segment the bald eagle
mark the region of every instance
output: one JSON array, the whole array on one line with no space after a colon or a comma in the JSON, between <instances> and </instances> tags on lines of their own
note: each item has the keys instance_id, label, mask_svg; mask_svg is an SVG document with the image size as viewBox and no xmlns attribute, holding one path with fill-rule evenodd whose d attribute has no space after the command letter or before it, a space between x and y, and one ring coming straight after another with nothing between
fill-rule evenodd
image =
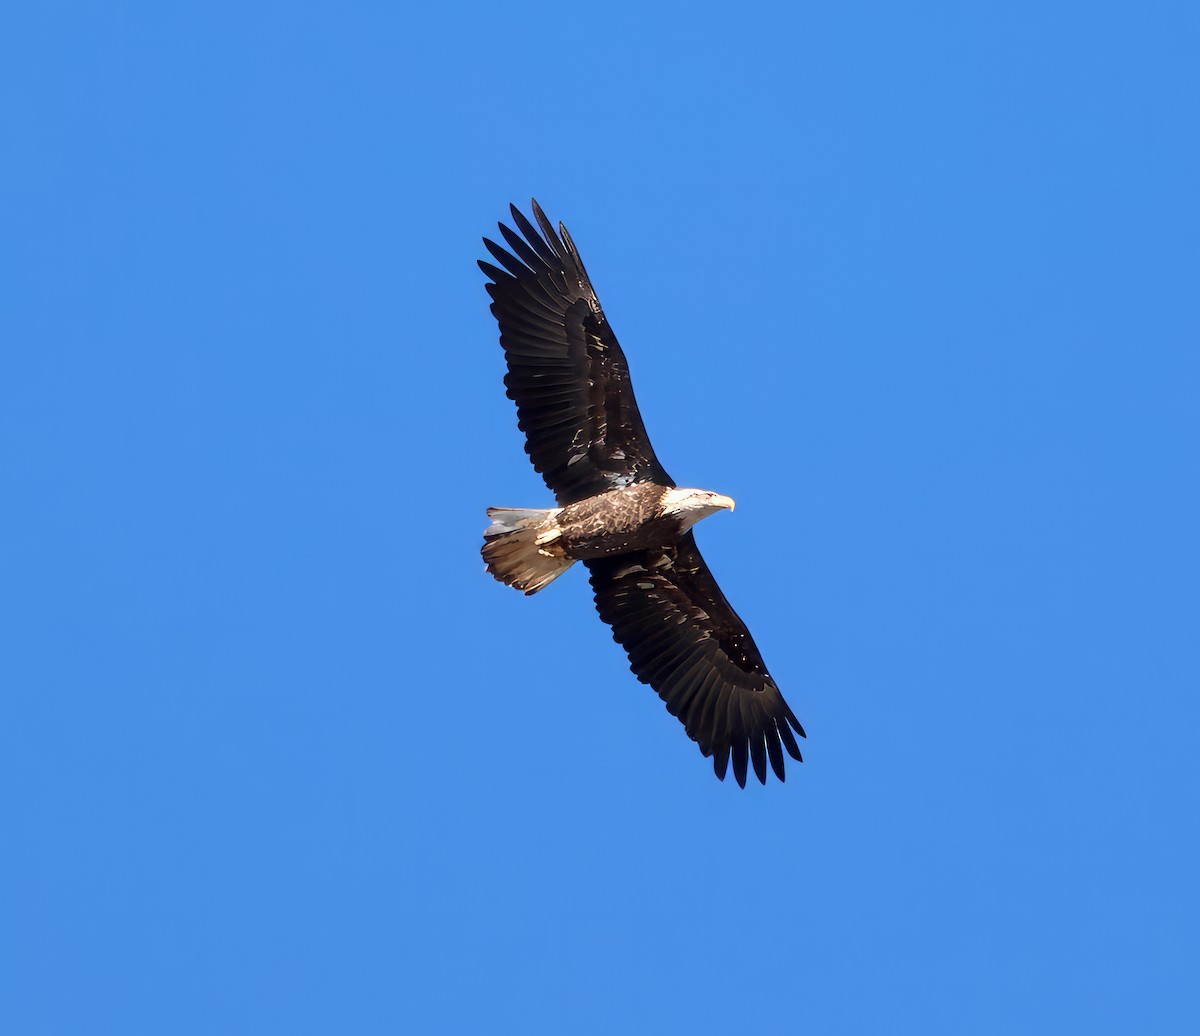
<instances>
[{"instance_id":1,"label":"bald eagle","mask_svg":"<svg viewBox=\"0 0 1200 1036\"><path fill-rule=\"evenodd\" d=\"M499 266L480 260L507 361L506 394L515 402L527 452L560 506L541 509L489 508L482 555L493 577L528 594L536 593L580 560L588 568L597 610L627 652L633 673L657 692L723 781L731 758L737 784L745 787L749 763L765 785L768 759L779 781L785 778L783 748L798 762L802 758L794 735L805 732L780 693L746 627L725 598L697 548L691 526L704 517L735 506L732 499L710 491L677 487L655 456L638 410L624 354L606 319L571 236L560 222L557 233L535 200L531 207L540 231L514 206L509 206L520 235L502 223L498 227L511 252L485 237L484 244Z\"/></svg>"}]
</instances>

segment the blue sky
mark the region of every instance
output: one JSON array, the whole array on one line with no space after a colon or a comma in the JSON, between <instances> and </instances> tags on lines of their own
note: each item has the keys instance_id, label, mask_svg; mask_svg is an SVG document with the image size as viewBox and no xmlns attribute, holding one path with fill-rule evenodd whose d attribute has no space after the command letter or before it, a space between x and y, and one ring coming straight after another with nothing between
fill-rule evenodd
<instances>
[{"instance_id":1,"label":"blue sky","mask_svg":"<svg viewBox=\"0 0 1200 1036\"><path fill-rule=\"evenodd\" d=\"M1197 1026L1197 597L1200 184L1200 19L1193 4L1051 4L511 6L76 4L18 11L0 38L3 135L0 267L3 690L0 1029L19 1034L521 1032L1183 1032ZM552 502L524 456L476 257L509 203L533 196L571 228L625 350L656 451L676 479L733 495L739 507L700 526L699 543L810 736L785 786L723 786L608 637L578 571L529 600L488 579L477 554L486 506Z\"/></svg>"}]
</instances>

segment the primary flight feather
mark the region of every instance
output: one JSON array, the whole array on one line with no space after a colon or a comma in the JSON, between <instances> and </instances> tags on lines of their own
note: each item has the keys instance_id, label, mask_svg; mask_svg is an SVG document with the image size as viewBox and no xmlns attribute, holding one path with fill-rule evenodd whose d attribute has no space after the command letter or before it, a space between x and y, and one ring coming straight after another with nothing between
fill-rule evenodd
<instances>
[{"instance_id":1,"label":"primary flight feather","mask_svg":"<svg viewBox=\"0 0 1200 1036\"><path fill-rule=\"evenodd\" d=\"M706 516L735 506L733 500L710 491L678 488L655 456L636 404L625 357L607 321L571 237L561 222L557 232L534 200L535 227L514 205L510 211L519 233L500 223L499 229L510 251L485 238L483 243L498 265L481 261L508 366L507 394L516 403L527 452L560 506L546 509L490 508L482 555L492 576L531 595L581 560L587 566L598 612L628 654L633 672L657 692L723 780L731 759L735 778L744 788L749 766L765 784L768 764L781 782L785 775L783 749L799 762L801 755L793 731L803 737L804 730L781 695L747 629L723 595L696 546L691 526Z\"/></svg>"}]
</instances>

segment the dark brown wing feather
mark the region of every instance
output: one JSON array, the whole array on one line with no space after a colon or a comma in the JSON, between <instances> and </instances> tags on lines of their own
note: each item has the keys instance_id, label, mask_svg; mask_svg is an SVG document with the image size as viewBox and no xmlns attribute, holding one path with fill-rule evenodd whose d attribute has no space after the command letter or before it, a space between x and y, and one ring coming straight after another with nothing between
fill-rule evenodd
<instances>
[{"instance_id":1,"label":"dark brown wing feather","mask_svg":"<svg viewBox=\"0 0 1200 1036\"><path fill-rule=\"evenodd\" d=\"M747 629L720 590L689 532L676 546L587 562L599 615L613 627L614 639L627 650L633 673L656 690L670 712L680 719L705 756L713 756L716 775L723 780L731 756L738 785L745 786L748 763L764 785L768 760L778 779L784 780L783 747L798 762L802 758L792 730L803 738L804 730L781 695Z\"/></svg>"},{"instance_id":2,"label":"dark brown wing feather","mask_svg":"<svg viewBox=\"0 0 1200 1036\"><path fill-rule=\"evenodd\" d=\"M570 235L560 223L561 238L534 200L532 206L541 234L514 205L511 215L524 238L501 223L500 230L512 253L485 238L486 247L500 267L481 261L479 265L492 281L486 287L493 300L491 310L498 320L509 372L505 378L508 396L517 403L520 427L527 437L526 452L562 505L645 480L675 486L654 455L634 398L625 357L605 317Z\"/></svg>"}]
</instances>

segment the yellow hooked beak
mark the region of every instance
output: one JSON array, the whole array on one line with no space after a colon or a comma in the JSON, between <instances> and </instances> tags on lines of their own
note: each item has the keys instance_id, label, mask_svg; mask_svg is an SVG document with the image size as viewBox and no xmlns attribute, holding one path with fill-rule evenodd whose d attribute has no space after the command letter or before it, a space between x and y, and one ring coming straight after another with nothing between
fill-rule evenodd
<instances>
[{"instance_id":1,"label":"yellow hooked beak","mask_svg":"<svg viewBox=\"0 0 1200 1036\"><path fill-rule=\"evenodd\" d=\"M718 494L714 494L712 502L717 507L726 508L732 512L735 510L735 502L732 498Z\"/></svg>"}]
</instances>

